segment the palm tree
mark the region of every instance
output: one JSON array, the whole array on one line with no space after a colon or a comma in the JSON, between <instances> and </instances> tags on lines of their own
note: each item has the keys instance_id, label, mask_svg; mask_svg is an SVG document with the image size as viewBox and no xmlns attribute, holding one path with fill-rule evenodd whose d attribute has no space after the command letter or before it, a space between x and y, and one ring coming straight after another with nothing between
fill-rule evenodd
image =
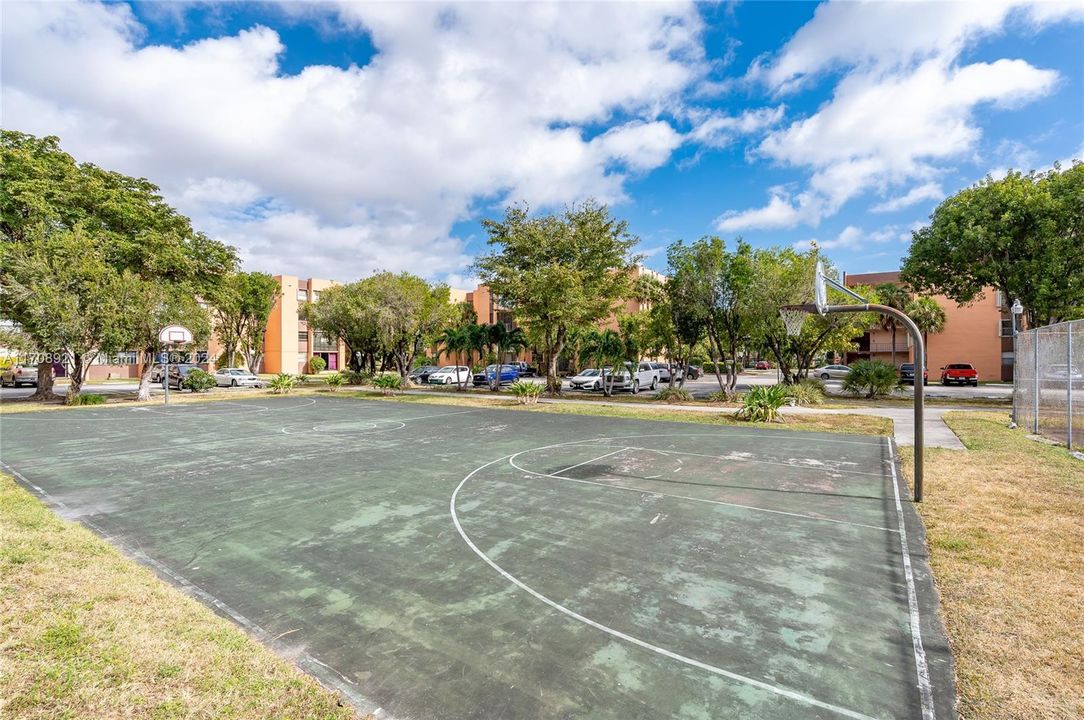
<instances>
[{"instance_id":1,"label":"palm tree","mask_svg":"<svg viewBox=\"0 0 1084 720\"><path fill-rule=\"evenodd\" d=\"M880 303L898 310L904 311L911 299L910 293L903 287L895 283L884 283L875 288ZM885 315L880 318L880 324L882 328L891 331L891 364L896 368L896 334L898 327L898 321L894 316Z\"/></svg>"},{"instance_id":2,"label":"palm tree","mask_svg":"<svg viewBox=\"0 0 1084 720\"><path fill-rule=\"evenodd\" d=\"M461 363L461 353L465 351L469 350L471 339L469 331L465 326L458 328L449 328L445 329L438 340L438 344L443 347L444 351L452 353L455 360L456 367L457 391L465 391L465 384L460 379L459 367Z\"/></svg>"},{"instance_id":3,"label":"palm tree","mask_svg":"<svg viewBox=\"0 0 1084 720\"><path fill-rule=\"evenodd\" d=\"M489 346L489 325L472 323L465 326L464 330L466 334L465 350L467 354L467 365L471 367L473 358L476 351L484 366L485 354Z\"/></svg>"},{"instance_id":4,"label":"palm tree","mask_svg":"<svg viewBox=\"0 0 1084 720\"><path fill-rule=\"evenodd\" d=\"M946 323L946 314L939 304L930 297L917 297L905 307L905 312L919 328L923 335L923 345L928 348L928 333L942 333ZM921 371L926 369L916 368L916 381Z\"/></svg>"},{"instance_id":5,"label":"palm tree","mask_svg":"<svg viewBox=\"0 0 1084 720\"><path fill-rule=\"evenodd\" d=\"M504 357L507 352L518 352L528 345L527 337L519 327L509 330L504 323L498 322L487 326L488 336L488 343L492 348L496 356L497 369L492 380L492 390L499 391L500 387L500 375L501 367L504 362Z\"/></svg>"},{"instance_id":6,"label":"palm tree","mask_svg":"<svg viewBox=\"0 0 1084 720\"><path fill-rule=\"evenodd\" d=\"M593 360L597 365L602 376L602 388L605 396L609 397L613 394L614 378L628 355L628 349L626 343L619 333L609 329L601 332L594 330L588 331L584 337L581 349L581 361ZM611 365L611 370L608 380L604 371L607 365Z\"/></svg>"}]
</instances>

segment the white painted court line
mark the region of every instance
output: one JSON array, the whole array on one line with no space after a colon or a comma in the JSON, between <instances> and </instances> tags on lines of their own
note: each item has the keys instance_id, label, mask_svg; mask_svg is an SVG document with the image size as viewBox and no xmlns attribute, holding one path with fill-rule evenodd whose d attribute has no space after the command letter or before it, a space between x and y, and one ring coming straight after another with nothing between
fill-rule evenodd
<instances>
[{"instance_id":1,"label":"white painted court line","mask_svg":"<svg viewBox=\"0 0 1084 720\"><path fill-rule=\"evenodd\" d=\"M634 488L615 484L548 474L523 468L515 462L516 458L529 450L509 456L509 464L521 471L533 475L571 482L649 495L660 496L715 505L726 506L822 522L859 527L892 533L898 532L892 528L820 517L811 515L764 508L760 507L728 502Z\"/></svg>"},{"instance_id":2,"label":"white painted court line","mask_svg":"<svg viewBox=\"0 0 1084 720\"><path fill-rule=\"evenodd\" d=\"M896 468L896 454L894 440L889 437L890 463L903 565L907 588L911 633L921 704L923 720L935 720L935 711L928 665L921 637L921 626L916 587L913 576L902 505L899 492Z\"/></svg>"},{"instance_id":3,"label":"white painted court line","mask_svg":"<svg viewBox=\"0 0 1084 720\"><path fill-rule=\"evenodd\" d=\"M509 459L514 456L506 456L491 461L475 469L462 480L452 493L449 506L451 517L458 534L473 552L488 565L510 582L552 608L582 623L615 637L660 655L725 678L757 688L804 704L833 712L839 715L857 720L876 720L870 716L846 708L822 701L794 690L738 674L680 654L615 629L586 617L562 605L532 588L505 570L477 547L464 530L457 514L456 503L459 492L475 474L499 462ZM534 449L540 450L559 445Z\"/></svg>"},{"instance_id":4,"label":"white painted court line","mask_svg":"<svg viewBox=\"0 0 1084 720\"><path fill-rule=\"evenodd\" d=\"M617 450L610 452L588 460L584 461L554 472L552 476L556 476L579 467L596 462L605 458L616 455L630 448L626 448L622 447Z\"/></svg>"}]
</instances>

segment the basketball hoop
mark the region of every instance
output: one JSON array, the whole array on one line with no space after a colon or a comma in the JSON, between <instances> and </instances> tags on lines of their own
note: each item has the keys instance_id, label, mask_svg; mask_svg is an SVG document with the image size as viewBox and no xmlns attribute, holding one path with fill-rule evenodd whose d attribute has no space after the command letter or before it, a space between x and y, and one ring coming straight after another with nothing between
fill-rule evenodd
<instances>
[{"instance_id":1,"label":"basketball hoop","mask_svg":"<svg viewBox=\"0 0 1084 720\"><path fill-rule=\"evenodd\" d=\"M800 335L809 311L805 306L782 306L779 311L788 336L793 337Z\"/></svg>"}]
</instances>

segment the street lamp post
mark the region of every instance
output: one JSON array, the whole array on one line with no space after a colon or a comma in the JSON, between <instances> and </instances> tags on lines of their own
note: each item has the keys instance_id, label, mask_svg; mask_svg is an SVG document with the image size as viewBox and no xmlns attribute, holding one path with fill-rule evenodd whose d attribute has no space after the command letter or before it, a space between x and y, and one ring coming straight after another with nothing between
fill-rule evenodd
<instances>
[{"instance_id":1,"label":"street lamp post","mask_svg":"<svg viewBox=\"0 0 1084 720\"><path fill-rule=\"evenodd\" d=\"M1012 306L1009 310L1010 317L1012 318L1012 422L1008 423L1010 428L1015 428L1017 425L1017 403L1016 394L1017 370L1017 317L1023 311L1023 307L1020 303L1020 299L1012 300ZM1034 372L1039 372L1037 367Z\"/></svg>"}]
</instances>

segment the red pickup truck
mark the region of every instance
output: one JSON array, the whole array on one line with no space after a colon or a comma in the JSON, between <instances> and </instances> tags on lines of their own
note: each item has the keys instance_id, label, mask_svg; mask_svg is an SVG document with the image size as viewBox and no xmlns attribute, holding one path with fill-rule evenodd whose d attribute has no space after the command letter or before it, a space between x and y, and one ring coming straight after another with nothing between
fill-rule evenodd
<instances>
[{"instance_id":1,"label":"red pickup truck","mask_svg":"<svg viewBox=\"0 0 1084 720\"><path fill-rule=\"evenodd\" d=\"M963 385L968 384L972 386L977 386L978 382L978 375L976 370L971 364L963 363L954 363L941 368L941 385L948 385L954 383Z\"/></svg>"}]
</instances>

